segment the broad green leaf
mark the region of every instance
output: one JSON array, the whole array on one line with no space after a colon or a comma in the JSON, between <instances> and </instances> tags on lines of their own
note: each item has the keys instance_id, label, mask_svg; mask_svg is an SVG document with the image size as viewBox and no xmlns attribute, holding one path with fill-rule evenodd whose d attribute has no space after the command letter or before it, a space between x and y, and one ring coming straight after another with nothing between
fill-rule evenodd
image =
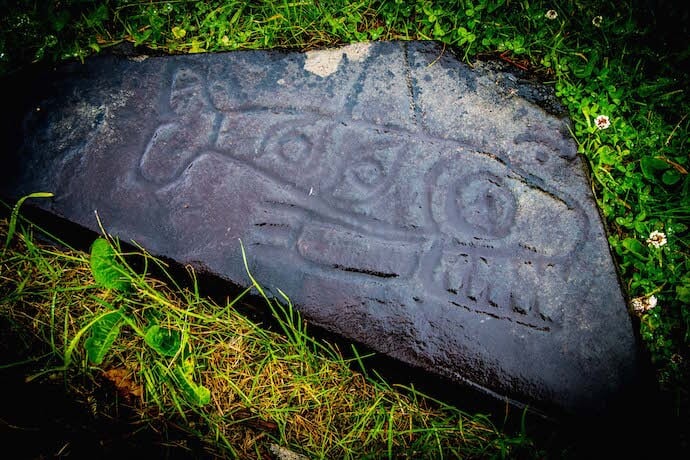
<instances>
[{"instance_id":1,"label":"broad green leaf","mask_svg":"<svg viewBox=\"0 0 690 460\"><path fill-rule=\"evenodd\" d=\"M630 214L626 216L620 216L616 217L615 221L617 224L626 228L632 228L633 224L633 218Z\"/></svg>"},{"instance_id":2,"label":"broad green leaf","mask_svg":"<svg viewBox=\"0 0 690 460\"><path fill-rule=\"evenodd\" d=\"M656 171L661 171L665 170L669 168L669 164L662 160L657 158L651 157L645 157L640 160L640 165L643 175L648 179L654 179Z\"/></svg>"},{"instance_id":3,"label":"broad green leaf","mask_svg":"<svg viewBox=\"0 0 690 460\"><path fill-rule=\"evenodd\" d=\"M202 406L210 402L210 390L202 385L197 385L193 380L194 363L192 359L189 358L173 369L173 375L176 382L185 395L187 401L195 405Z\"/></svg>"},{"instance_id":4,"label":"broad green leaf","mask_svg":"<svg viewBox=\"0 0 690 460\"><path fill-rule=\"evenodd\" d=\"M172 29L172 33L175 39L181 39L185 37L187 32L186 30L175 25Z\"/></svg>"},{"instance_id":5,"label":"broad green leaf","mask_svg":"<svg viewBox=\"0 0 690 460\"><path fill-rule=\"evenodd\" d=\"M647 222L643 221L636 220L633 226L633 227L638 233L642 234L647 233L648 226Z\"/></svg>"},{"instance_id":6,"label":"broad green leaf","mask_svg":"<svg viewBox=\"0 0 690 460\"><path fill-rule=\"evenodd\" d=\"M445 35L445 32L439 22L435 22L434 25L434 36L439 37L441 37Z\"/></svg>"},{"instance_id":7,"label":"broad green leaf","mask_svg":"<svg viewBox=\"0 0 690 460\"><path fill-rule=\"evenodd\" d=\"M601 163L608 165L613 165L619 163L620 159L619 153L607 145L603 145L597 150Z\"/></svg>"},{"instance_id":8,"label":"broad green leaf","mask_svg":"<svg viewBox=\"0 0 690 460\"><path fill-rule=\"evenodd\" d=\"M641 257L644 251L644 247L638 240L631 238L627 238L622 241L622 246L631 252Z\"/></svg>"},{"instance_id":9,"label":"broad green leaf","mask_svg":"<svg viewBox=\"0 0 690 460\"><path fill-rule=\"evenodd\" d=\"M682 177L682 176L677 170L673 169L668 169L670 170L665 171L662 176L662 182L668 185L673 185L677 183Z\"/></svg>"},{"instance_id":10,"label":"broad green leaf","mask_svg":"<svg viewBox=\"0 0 690 460\"><path fill-rule=\"evenodd\" d=\"M684 303L689 304L690 304L690 285L681 285L676 287L676 291L678 299L679 300Z\"/></svg>"},{"instance_id":11,"label":"broad green leaf","mask_svg":"<svg viewBox=\"0 0 690 460\"><path fill-rule=\"evenodd\" d=\"M106 288L126 292L131 290L131 282L124 274L127 270L117 261L115 251L109 242L103 238L98 238L93 243L91 249L90 264L92 273L96 282Z\"/></svg>"},{"instance_id":12,"label":"broad green leaf","mask_svg":"<svg viewBox=\"0 0 690 460\"><path fill-rule=\"evenodd\" d=\"M144 337L145 342L152 348L161 355L171 357L177 354L181 345L181 339L179 331L171 330L166 328L162 328L158 325L153 325L148 328Z\"/></svg>"},{"instance_id":13,"label":"broad green leaf","mask_svg":"<svg viewBox=\"0 0 690 460\"><path fill-rule=\"evenodd\" d=\"M85 341L84 345L90 362L97 365L101 364L105 356L120 333L120 329L123 323L123 316L121 310L114 310L111 314L105 315L100 318L92 325L90 337Z\"/></svg>"}]
</instances>

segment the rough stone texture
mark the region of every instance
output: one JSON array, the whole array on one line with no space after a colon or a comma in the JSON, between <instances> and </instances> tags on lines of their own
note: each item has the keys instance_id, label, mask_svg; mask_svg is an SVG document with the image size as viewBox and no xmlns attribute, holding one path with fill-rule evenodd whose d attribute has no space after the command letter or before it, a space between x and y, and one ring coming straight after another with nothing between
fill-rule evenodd
<instances>
[{"instance_id":1,"label":"rough stone texture","mask_svg":"<svg viewBox=\"0 0 690 460\"><path fill-rule=\"evenodd\" d=\"M49 84L37 89L21 129L9 137L17 169L5 168L4 195L15 198L34 191L53 191L56 198L38 204L58 215L97 231L96 209L108 233L144 246L154 254L201 267L241 286L249 282L241 259L240 240L246 249L252 274L266 289L282 289L310 322L410 364L513 401L574 413L604 410L611 399L631 385L637 374L635 337L582 162L564 120L541 109L553 104L543 89L480 62L472 69L433 43L394 43L357 44L341 49L308 53L252 52L130 59L108 56L58 68Z\"/></svg>"}]
</instances>

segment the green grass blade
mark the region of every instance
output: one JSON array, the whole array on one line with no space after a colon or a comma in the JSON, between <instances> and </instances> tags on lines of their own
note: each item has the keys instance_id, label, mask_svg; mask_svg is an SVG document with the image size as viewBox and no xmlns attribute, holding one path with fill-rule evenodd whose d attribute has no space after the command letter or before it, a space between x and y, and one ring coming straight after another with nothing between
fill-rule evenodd
<instances>
[{"instance_id":1,"label":"green grass blade","mask_svg":"<svg viewBox=\"0 0 690 460\"><path fill-rule=\"evenodd\" d=\"M19 199L13 209L11 213L8 229L7 235L4 247L4 251L8 248L16 230L16 227L20 208L24 202L28 199L33 198L49 198L54 196L53 193L47 192L35 192Z\"/></svg>"}]
</instances>

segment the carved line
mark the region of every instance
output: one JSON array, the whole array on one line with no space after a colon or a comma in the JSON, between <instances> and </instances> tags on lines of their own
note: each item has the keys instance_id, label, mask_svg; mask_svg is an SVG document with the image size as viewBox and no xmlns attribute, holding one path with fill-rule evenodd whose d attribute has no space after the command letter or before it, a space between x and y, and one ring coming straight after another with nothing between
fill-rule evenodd
<instances>
[{"instance_id":1,"label":"carved line","mask_svg":"<svg viewBox=\"0 0 690 460\"><path fill-rule=\"evenodd\" d=\"M494 318L494 319L505 320L533 329L543 332L551 332L551 326L547 326L536 324L531 323L524 321L517 320L509 316L505 315L501 315L491 312L482 310L481 308L471 308L467 306L454 301L449 302L458 307L460 307L470 312L475 313L482 314Z\"/></svg>"},{"instance_id":2,"label":"carved line","mask_svg":"<svg viewBox=\"0 0 690 460\"><path fill-rule=\"evenodd\" d=\"M377 227L385 223L373 220L369 224L361 222L363 216L335 209L328 209L329 205L320 199L313 199L308 201L308 205L299 206L306 212L319 214L328 218L323 221L330 220L337 225L350 227L358 232L384 237L392 241L397 237L404 236L410 241L420 241L425 236L435 238L441 237L437 222L431 216L431 206L427 206L426 212L427 221L436 227L426 236L421 230L410 235L410 231L401 231L393 226L383 230ZM512 165L507 158L499 154L494 154L486 152L476 152L473 145L454 139L444 139L416 132L417 141L430 141L438 143L449 144L456 148L460 146L469 146L473 153L487 156L493 160L505 166L511 177L518 180L527 186L538 190L561 202L570 210L583 213L570 197L564 199L554 192L546 190L541 179L533 176ZM271 171L258 165L237 159L229 152L219 151L209 145L209 150L217 153L226 158L231 158L258 171L269 179L294 188L293 195L298 196L297 192L298 188L286 183L281 177L276 175L275 171ZM223 117L230 116L230 114L213 110L216 116L211 135L212 139L217 139L218 133ZM390 274L374 272L369 273L365 270L353 269L349 267L335 266L335 268L376 276L391 277ZM247 107L237 113L264 112L270 110L263 107L252 108ZM401 136L408 137L412 132L403 129L388 127L389 131L397 132ZM416 108L411 82L408 78L408 86L412 106ZM293 113L319 113L318 110L300 110L292 108ZM481 249L468 247L468 251L477 254L482 254ZM493 257L501 250L494 249L489 255ZM190 160L193 161L201 155L201 150ZM261 142L265 144L270 137L265 137ZM328 113L335 123L337 118ZM390 178L396 176L393 172L387 176ZM374 123L368 123L368 126L379 126ZM489 314L480 310L475 310L480 313ZM552 260L542 255L545 260ZM407 64L409 78L409 61ZM427 204L431 204L430 196ZM267 224L278 226L280 224ZM503 319L513 320L508 317ZM413 113L416 117L416 109ZM206 84L201 84L205 88Z\"/></svg>"}]
</instances>

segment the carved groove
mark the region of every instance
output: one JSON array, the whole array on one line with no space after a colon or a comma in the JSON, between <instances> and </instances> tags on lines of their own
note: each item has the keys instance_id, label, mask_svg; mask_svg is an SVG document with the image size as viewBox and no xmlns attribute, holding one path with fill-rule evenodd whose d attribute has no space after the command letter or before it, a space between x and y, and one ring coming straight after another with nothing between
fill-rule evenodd
<instances>
[{"instance_id":1,"label":"carved groove","mask_svg":"<svg viewBox=\"0 0 690 460\"><path fill-rule=\"evenodd\" d=\"M244 174L274 186L276 198L264 197L261 218L252 224L256 232L249 244L280 248L302 260L308 269L321 270L336 278L344 272L371 277L385 283L418 280L424 288L415 302L431 297L482 315L542 331L551 331L559 320L539 311L539 284L542 277L563 278L573 251L584 237L585 228L565 228L574 216L583 221L583 213L574 199L546 187L543 180L513 165L506 153L493 153L452 140L362 121L295 109L265 108L253 105L240 109L234 101L240 99L228 85L208 84L201 71L177 68L170 85L169 114L153 134L141 157L140 168L143 178L160 186L181 180L192 163L207 155L223 159ZM531 232L542 223L535 220L534 202L545 210L558 209L551 217L550 231L561 240ZM420 114L407 62L406 80L413 116ZM176 127L187 122L198 128L191 139L176 136ZM515 143L543 141L532 133L516 136ZM459 162L457 156L471 156L472 162ZM437 157L421 156L419 152L437 152ZM542 163L549 159L543 152L539 154Z\"/></svg>"}]
</instances>

